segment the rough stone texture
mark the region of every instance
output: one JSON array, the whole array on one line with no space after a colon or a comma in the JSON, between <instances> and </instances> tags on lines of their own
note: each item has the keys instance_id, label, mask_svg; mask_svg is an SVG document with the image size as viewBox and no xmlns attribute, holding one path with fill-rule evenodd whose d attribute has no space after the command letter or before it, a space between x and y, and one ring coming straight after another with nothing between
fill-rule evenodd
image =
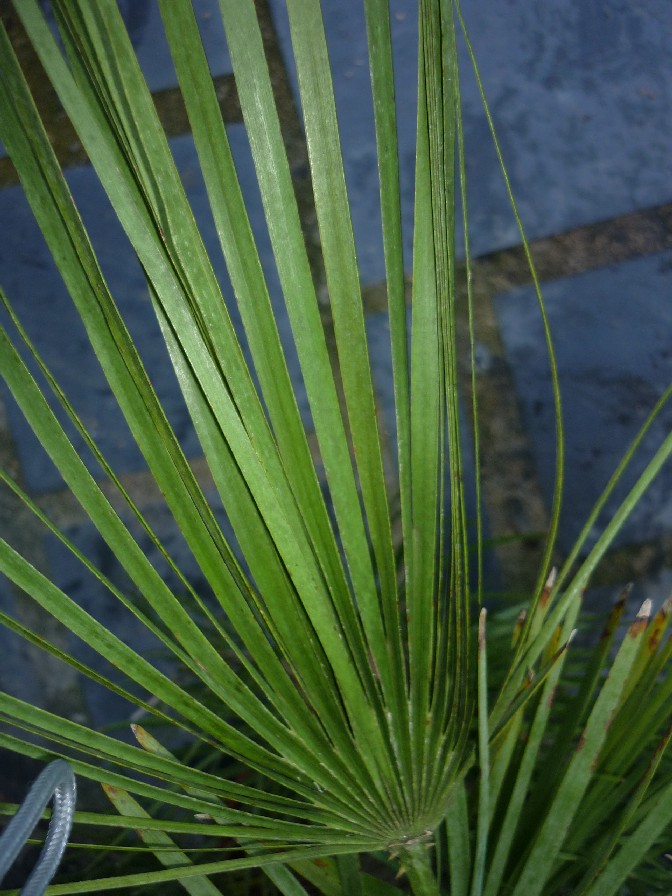
<instances>
[{"instance_id":1,"label":"rough stone texture","mask_svg":"<svg viewBox=\"0 0 672 896\"><path fill-rule=\"evenodd\" d=\"M544 296L556 347L564 406L566 449L565 511L560 531L561 547L567 552L622 455L662 393L672 380L672 309L669 300L672 253L668 252L544 284ZM554 476L554 426L550 392L550 378L544 347L542 324L533 290L526 289L498 297L496 305L502 337L512 367L515 385L546 500L550 501ZM643 541L671 530L672 514L668 499L672 473L668 467L637 507L618 538L618 544ZM672 408L667 407L652 427L631 470L616 492L620 498L672 427ZM602 528L618 502L615 496L598 521L597 530Z\"/></svg>"},{"instance_id":2,"label":"rough stone texture","mask_svg":"<svg viewBox=\"0 0 672 896\"><path fill-rule=\"evenodd\" d=\"M560 0L528 4L524 0L463 2L464 13L514 192L528 236L534 239L672 200L669 169L672 146L672 71L667 63L672 34L672 9L666 0L645 0L636 4L621 0ZM362 3L323 3L341 122L342 140L364 281L373 282L384 277L376 228L378 224L376 163ZM519 236L492 143L478 90L463 42L460 54L464 111L472 250L478 255L519 243ZM416 60L415 2L391 0L391 21L396 48L399 130L405 218L412 221L415 124ZM273 0L272 6L286 59L290 58L289 29L282 0ZM411 248L411 227L406 228L407 250Z\"/></svg>"}]
</instances>

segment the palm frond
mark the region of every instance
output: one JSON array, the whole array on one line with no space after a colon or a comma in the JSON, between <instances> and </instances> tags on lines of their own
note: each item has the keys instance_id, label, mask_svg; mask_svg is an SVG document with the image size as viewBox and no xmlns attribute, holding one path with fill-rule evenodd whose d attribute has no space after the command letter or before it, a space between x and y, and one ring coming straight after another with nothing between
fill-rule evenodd
<instances>
[{"instance_id":1,"label":"palm frond","mask_svg":"<svg viewBox=\"0 0 672 896\"><path fill-rule=\"evenodd\" d=\"M483 610L477 637L471 613L483 597L477 400L473 401L476 482L468 482L458 354L459 276L456 254L456 206L464 208L467 316L472 355L475 342L468 227L466 168L456 47L460 27L482 87L457 0L421 0L411 310L406 302L390 17L386 0L364 0L376 133L394 401L396 478L390 486L381 433L324 23L317 0L286 0L325 282L317 283L306 244L254 0L220 0L219 5L275 267L265 266L217 99L194 9L188 0L158 0L229 284L220 283L115 0L54 0L55 34L36 0L19 0L17 13L140 264L170 363L211 475L211 492L199 482L163 407L68 189L6 32L0 28L0 134L118 407L204 583L203 592L190 582L53 375L4 293L7 327L0 327L0 371L39 442L127 577L124 586L104 574L6 472L1 480L153 640L161 662L110 630L1 538L0 572L97 655L88 665L2 610L1 623L122 698L143 716L133 744L0 693L0 747L34 758L65 757L80 777L102 785L118 814L79 811L76 829L113 853L104 831L138 832L150 869L54 885L49 893L96 892L177 881L193 894L217 892L210 878L224 871L260 867L286 896L306 896L302 878L324 894L389 894L399 888L359 866L357 853L383 854L418 896L439 896L443 854L452 896L559 893L568 886L607 896L646 858L670 821L663 757L669 742L667 610L649 624L645 607L622 642L604 682L607 648L596 651L579 692L563 704L565 728L556 725L553 698L561 686L584 587L615 534L672 451L672 435L666 439L577 571L576 562L593 521L641 443L648 422L620 464L566 564L549 578L563 482L563 437L560 396L552 339L526 237L516 214L544 322L556 414L556 491L537 587L510 643L493 652ZM467 503L470 490L476 494L476 582L471 571ZM177 588L152 563L137 532L157 551ZM394 503L400 510L400 546L393 536ZM505 657L501 680L493 673L494 655ZM495 144L514 211L515 205L493 127ZM644 767L638 760L642 743L653 751ZM438 830L437 860L427 850ZM630 727L642 701L641 724Z\"/></svg>"}]
</instances>

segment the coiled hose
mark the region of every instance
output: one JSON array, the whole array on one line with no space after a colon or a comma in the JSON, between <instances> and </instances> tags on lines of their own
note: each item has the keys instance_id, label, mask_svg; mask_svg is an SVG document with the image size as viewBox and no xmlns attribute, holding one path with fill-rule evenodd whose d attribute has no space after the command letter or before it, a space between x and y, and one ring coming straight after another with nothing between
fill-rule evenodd
<instances>
[{"instance_id":1,"label":"coiled hose","mask_svg":"<svg viewBox=\"0 0 672 896\"><path fill-rule=\"evenodd\" d=\"M76 782L71 766L65 760L55 760L42 770L32 786L21 806L0 837L0 884L25 844L48 803L53 798L53 808L47 835L38 860L20 892L20 896L41 896L57 870L68 841L71 829L76 800Z\"/></svg>"}]
</instances>

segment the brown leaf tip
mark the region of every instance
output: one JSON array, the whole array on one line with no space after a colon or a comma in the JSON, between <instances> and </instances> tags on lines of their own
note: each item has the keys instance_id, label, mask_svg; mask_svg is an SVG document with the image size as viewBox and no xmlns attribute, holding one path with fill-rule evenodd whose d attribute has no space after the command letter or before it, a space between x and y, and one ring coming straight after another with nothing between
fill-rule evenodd
<instances>
[{"instance_id":1,"label":"brown leaf tip","mask_svg":"<svg viewBox=\"0 0 672 896\"><path fill-rule=\"evenodd\" d=\"M557 575L557 567L553 567L550 572L547 578L541 595L540 602L542 606L546 606L556 581Z\"/></svg>"},{"instance_id":2,"label":"brown leaf tip","mask_svg":"<svg viewBox=\"0 0 672 896\"><path fill-rule=\"evenodd\" d=\"M630 627L629 634L633 637L638 636L646 627L650 618L652 609L652 601L647 598L643 603L639 611L638 612L635 620Z\"/></svg>"}]
</instances>

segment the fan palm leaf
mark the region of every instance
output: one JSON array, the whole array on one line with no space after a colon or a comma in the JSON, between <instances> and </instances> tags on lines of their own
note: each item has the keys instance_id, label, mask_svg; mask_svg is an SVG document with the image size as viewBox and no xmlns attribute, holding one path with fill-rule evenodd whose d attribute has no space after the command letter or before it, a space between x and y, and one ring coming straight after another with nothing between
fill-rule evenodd
<instances>
[{"instance_id":1,"label":"fan palm leaf","mask_svg":"<svg viewBox=\"0 0 672 896\"><path fill-rule=\"evenodd\" d=\"M411 311L406 306L389 11L385 0L365 0L376 132L394 394L396 479L392 490L386 475L335 101L320 5L314 0L286 0L320 242L321 274L311 268L253 0L219 2L280 290L276 295L258 249L192 5L188 0L158 0L231 290L219 282L115 0L55 0L56 36L35 0L21 0L15 7L143 270L167 353L212 477L216 499L206 496L166 415L70 194L5 31L0 31L0 136L16 166L21 183L116 401L207 587L202 594L189 581L78 416L4 294L8 325L0 329L0 372L51 461L127 575L128 589L108 579L5 472L1 479L153 638L169 665L156 664L90 614L4 540L0 540L0 571L99 656L89 667L3 611L1 622L120 696L168 733L159 738L136 724L134 745L1 693L1 746L35 758L66 756L79 776L101 784L119 814L79 812L78 825L136 831L166 868L56 885L53 894L98 891L179 880L190 893L213 893L210 874L260 865L284 894L306 893L292 869L326 893L384 893L395 889L360 871L353 856L363 852L399 854L416 896L440 892L427 847L447 817L446 835L454 893L495 893L507 871L516 892L529 892L538 866L546 868L538 888L554 873L556 855L586 792L622 682L653 684L661 654L641 652L641 634L626 641L592 713L581 709L589 749L569 762L530 852L513 868L514 825L493 852L491 821L527 710L537 713L511 804L521 810L548 719L542 709L562 670L581 590L626 515L672 450L665 442L578 573L571 573L575 557L547 585L562 488L562 428L552 341L546 324L558 423L556 496L539 581L500 693L488 694L485 614L474 639L469 607L482 586L470 576L464 424L458 393L456 203L467 206L456 43L460 6L447 0L423 0L419 5L418 103ZM622 865L627 875L645 827L638 812L659 767L654 763L630 800L627 818L639 823ZM237 855L193 864L188 836L232 841ZM481 776L474 847L465 831L470 808L464 777L477 758ZM182 759L185 741L197 752L249 770L243 781ZM141 548L141 530L181 586L173 589ZM393 502L399 500L401 547L393 539ZM325 331L323 291L334 336L333 353ZM528 669L541 661L541 673L532 687ZM286 317L292 335L279 332L279 316ZM599 853L612 852L621 830Z\"/></svg>"}]
</instances>

